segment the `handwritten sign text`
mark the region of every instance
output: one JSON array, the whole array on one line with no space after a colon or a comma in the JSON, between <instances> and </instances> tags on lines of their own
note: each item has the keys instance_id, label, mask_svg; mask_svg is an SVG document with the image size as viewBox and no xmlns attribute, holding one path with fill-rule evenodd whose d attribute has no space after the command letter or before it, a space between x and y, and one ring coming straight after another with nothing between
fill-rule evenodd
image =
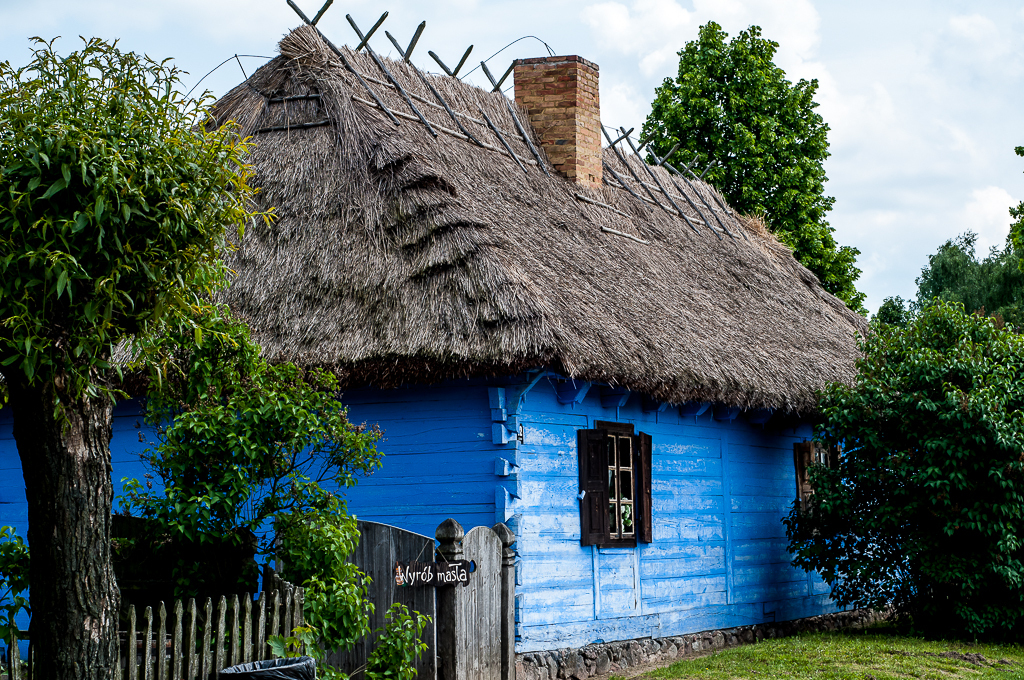
<instances>
[{"instance_id":1,"label":"handwritten sign text","mask_svg":"<svg viewBox=\"0 0 1024 680\"><path fill-rule=\"evenodd\" d=\"M426 563L414 561L410 562L396 562L394 570L395 582L397 586L426 587L439 587L459 585L467 585L471 567L471 562L464 560L449 562Z\"/></svg>"}]
</instances>

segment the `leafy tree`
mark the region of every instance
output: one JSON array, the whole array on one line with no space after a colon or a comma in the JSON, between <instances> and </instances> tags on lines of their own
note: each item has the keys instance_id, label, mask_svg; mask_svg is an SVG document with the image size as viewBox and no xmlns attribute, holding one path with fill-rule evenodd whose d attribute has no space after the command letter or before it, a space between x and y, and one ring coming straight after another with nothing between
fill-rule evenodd
<instances>
[{"instance_id":1,"label":"leafy tree","mask_svg":"<svg viewBox=\"0 0 1024 680\"><path fill-rule=\"evenodd\" d=\"M864 342L854 385L830 384L822 395L820 441L842 448L837 468L812 468L811 481L814 492L805 511L796 506L785 522L795 565L819 571L832 588L832 597L838 604L878 608L892 606L926 633L1019 638L1024 631L1024 383L1018 378L1024 370L1024 338L990 317L970 314L958 303L940 301L921 310L905 328L880 323Z\"/></svg>"},{"instance_id":2,"label":"leafy tree","mask_svg":"<svg viewBox=\"0 0 1024 680\"><path fill-rule=\"evenodd\" d=\"M38 40L32 61L20 70L0 63L0 370L9 395L28 502L30 569L36 674L51 679L109 678L116 668L118 592L110 560L112 398L118 373L114 349L169 327L192 326L191 315L226 278L222 256L228 230L239 230L252 218L246 146L231 125L208 130L205 101L185 101L177 91L179 70L94 39L65 58Z\"/></svg>"},{"instance_id":3,"label":"leafy tree","mask_svg":"<svg viewBox=\"0 0 1024 680\"><path fill-rule=\"evenodd\" d=\"M1011 226L1009 241L1018 249L1024 249L1024 200L1018 206L1009 208L1010 215L1016 220ZM1014 150L1017 156L1024 157L1024 146L1017 146Z\"/></svg>"},{"instance_id":4,"label":"leafy tree","mask_svg":"<svg viewBox=\"0 0 1024 680\"><path fill-rule=\"evenodd\" d=\"M727 43L727 34L713 21L700 28L698 39L687 43L680 52L677 78L667 79L657 89L651 111L643 127L643 137L660 158L678 143L680 148L669 158L673 166L717 164L706 178L720 190L734 208L744 213L763 215L770 230L793 250L797 259L817 275L824 287L862 314L864 295L854 288L860 271L855 265L858 249L837 244L825 216L835 201L824 194L825 172L822 164L828 156L827 125L816 111L817 80L791 83L772 61L779 44L761 37L761 29L754 25Z\"/></svg>"},{"instance_id":5,"label":"leafy tree","mask_svg":"<svg viewBox=\"0 0 1024 680\"><path fill-rule=\"evenodd\" d=\"M884 299L877 312L872 318L873 322L904 327L909 323L912 317L912 311L908 302L903 300L901 296L892 296Z\"/></svg>"},{"instance_id":6,"label":"leafy tree","mask_svg":"<svg viewBox=\"0 0 1024 680\"><path fill-rule=\"evenodd\" d=\"M918 287L917 299L914 305L919 310L935 299L959 302L969 311L983 311L1015 325L1024 324L1024 273L1021 269L1021 256L1009 240L1003 249L992 247L987 257L979 260L976 254L977 235L971 231L947 241L930 257L929 262L916 280Z\"/></svg>"}]
</instances>

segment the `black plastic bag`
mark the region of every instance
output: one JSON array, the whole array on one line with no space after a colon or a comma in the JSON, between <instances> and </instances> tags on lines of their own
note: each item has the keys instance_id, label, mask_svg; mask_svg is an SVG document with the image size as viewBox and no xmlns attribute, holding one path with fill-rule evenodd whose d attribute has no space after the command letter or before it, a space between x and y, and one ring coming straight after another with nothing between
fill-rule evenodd
<instances>
[{"instance_id":1,"label":"black plastic bag","mask_svg":"<svg viewBox=\"0 0 1024 680\"><path fill-rule=\"evenodd\" d=\"M234 680L316 680L316 665L313 658L305 656L297 658L269 660L236 665L222 670L220 675L227 675Z\"/></svg>"}]
</instances>

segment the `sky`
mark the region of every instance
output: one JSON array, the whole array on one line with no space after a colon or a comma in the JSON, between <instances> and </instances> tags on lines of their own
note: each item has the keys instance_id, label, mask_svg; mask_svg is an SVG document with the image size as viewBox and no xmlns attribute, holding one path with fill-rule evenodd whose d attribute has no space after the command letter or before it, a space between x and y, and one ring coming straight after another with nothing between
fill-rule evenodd
<instances>
[{"instance_id":1,"label":"sky","mask_svg":"<svg viewBox=\"0 0 1024 680\"><path fill-rule=\"evenodd\" d=\"M382 31L389 30L404 46L422 20L427 24L412 61L424 69L440 71L426 51L433 50L451 67L471 43L474 47L463 73L517 39L525 37L487 61L492 72L502 73L514 58L546 56L545 42L558 55L580 55L599 65L603 123L640 129L659 83L676 73L678 50L712 19L732 35L754 24L780 45L776 60L791 80L818 79L818 110L830 127L826 192L837 200L829 218L839 243L860 249L858 288L867 294L866 306L873 311L887 296L915 297L917 276L941 243L968 230L977 232L980 253L1004 243L1011 220L1007 209L1024 199L1024 160L1012 149L1024 144L1024 47L1018 37L1024 32L1024 2L933 0L876 1L748 0L435 0L430 2L335 0L318 25L333 42L354 45L355 34L344 17L349 13L364 31L386 10L390 13L371 43L379 53L398 55ZM19 67L30 60L30 37L60 38L57 50L65 53L79 46L78 36L119 39L121 47L159 58L172 57L185 72L184 85L222 95L276 53L276 42L300 21L284 0L0 0L0 59ZM318 10L322 0L295 0L309 16ZM466 79L479 84L485 81L478 69Z\"/></svg>"}]
</instances>

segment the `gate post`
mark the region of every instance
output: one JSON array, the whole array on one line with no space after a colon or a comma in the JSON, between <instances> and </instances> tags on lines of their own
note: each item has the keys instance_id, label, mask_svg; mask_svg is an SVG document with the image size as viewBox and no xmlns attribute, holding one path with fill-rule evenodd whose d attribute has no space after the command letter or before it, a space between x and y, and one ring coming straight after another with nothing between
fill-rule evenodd
<instances>
[{"instance_id":1,"label":"gate post","mask_svg":"<svg viewBox=\"0 0 1024 680\"><path fill-rule=\"evenodd\" d=\"M456 672L459 667L458 650L460 637L466 632L459 630L458 597L462 588L456 587L437 588L437 643L438 665L437 670L439 680L457 680ZM449 518L442 522L436 529L435 538L439 542L438 551L444 560L451 562L463 559L462 540L465 534L463 528L456 520Z\"/></svg>"},{"instance_id":2,"label":"gate post","mask_svg":"<svg viewBox=\"0 0 1024 680\"><path fill-rule=\"evenodd\" d=\"M515 535L504 523L498 523L492 528L502 543L501 588L501 680L516 680L515 661L515 553L511 547L516 541Z\"/></svg>"}]
</instances>

